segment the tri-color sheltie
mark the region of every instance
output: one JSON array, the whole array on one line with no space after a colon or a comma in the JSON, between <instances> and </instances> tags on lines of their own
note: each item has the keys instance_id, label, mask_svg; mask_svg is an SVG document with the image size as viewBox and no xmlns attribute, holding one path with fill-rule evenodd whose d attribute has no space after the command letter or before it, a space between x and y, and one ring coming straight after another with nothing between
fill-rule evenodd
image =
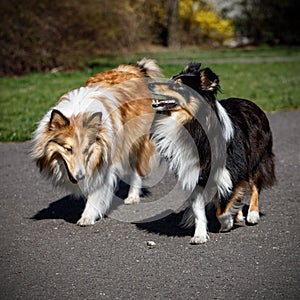
<instances>
[{"instance_id":1,"label":"tri-color sheltie","mask_svg":"<svg viewBox=\"0 0 300 300\"><path fill-rule=\"evenodd\" d=\"M55 186L63 186L75 194L83 194L87 200L85 208L77 224L81 226L93 225L98 218L102 218L108 210L112 199L117 177L127 173L131 173L131 182L128 196L125 200L125 204L138 203L140 194L142 176L146 175L150 170L151 158L154 151L154 144L149 138L149 131L154 115L151 105L152 98L147 87L146 78L158 78L162 77L159 67L151 60L143 59L135 65L121 65L115 69L100 73L88 79L85 86L69 92L62 96L54 107L43 117L34 133L32 156L43 175L50 179Z\"/></svg>"},{"instance_id":2,"label":"tri-color sheltie","mask_svg":"<svg viewBox=\"0 0 300 300\"><path fill-rule=\"evenodd\" d=\"M272 150L272 135L267 117L263 111L255 104L247 99L231 98L220 101L216 101L216 95L219 89L219 77L208 68L200 69L201 63L191 63L179 74L175 76L168 82L153 82L148 85L154 99L152 106L157 112L152 129L152 137L157 147L159 153L169 161L170 168L175 171L184 189L190 191L190 199L189 208L185 215L185 221L187 225L195 224L195 233L190 243L195 244L205 243L208 239L207 222L205 211L205 204L213 199L217 202L217 209L216 213L221 226L221 231L228 231L234 226L234 217L238 222L243 219L242 209L243 204L242 199L250 192L250 204L246 220L250 224L256 224L260 219L258 200L260 191L273 185L275 181L274 164L274 156Z\"/></svg>"}]
</instances>

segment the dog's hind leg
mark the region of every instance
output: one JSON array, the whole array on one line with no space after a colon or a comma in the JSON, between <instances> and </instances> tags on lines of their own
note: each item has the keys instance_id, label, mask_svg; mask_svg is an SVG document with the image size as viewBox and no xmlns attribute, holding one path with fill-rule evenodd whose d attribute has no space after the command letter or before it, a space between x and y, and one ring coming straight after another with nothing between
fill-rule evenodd
<instances>
[{"instance_id":1,"label":"dog's hind leg","mask_svg":"<svg viewBox=\"0 0 300 300\"><path fill-rule=\"evenodd\" d=\"M242 209L240 209L237 213L235 219L235 220L237 223L245 221L244 220L244 218Z\"/></svg>"},{"instance_id":2,"label":"dog's hind leg","mask_svg":"<svg viewBox=\"0 0 300 300\"><path fill-rule=\"evenodd\" d=\"M242 209L243 205L242 200L246 192L249 188L248 183L245 181L241 181L240 184L235 187L234 191L228 201L226 201L225 205L220 201L218 202L216 215L220 223L221 227L220 231L223 232L229 231L233 226L234 222L234 218L236 218L236 220L240 222L243 218L242 213Z\"/></svg>"},{"instance_id":3,"label":"dog's hind leg","mask_svg":"<svg viewBox=\"0 0 300 300\"><path fill-rule=\"evenodd\" d=\"M257 224L260 218L259 213L259 203L258 205L259 199L259 190L256 184L254 182L251 187L251 195L250 204L247 216L247 222L250 224Z\"/></svg>"},{"instance_id":4,"label":"dog's hind leg","mask_svg":"<svg viewBox=\"0 0 300 300\"><path fill-rule=\"evenodd\" d=\"M130 188L129 191L128 196L124 201L125 204L136 204L140 202L140 194L142 186L142 177L148 175L151 170L151 160L153 156L154 152L154 146L153 142L149 140L148 136L143 136L139 139L139 143L133 144L133 149L131 154L133 157L133 161L135 161L133 173L131 176Z\"/></svg>"},{"instance_id":5,"label":"dog's hind leg","mask_svg":"<svg viewBox=\"0 0 300 300\"><path fill-rule=\"evenodd\" d=\"M203 193L203 188L197 186L193 192L192 196L192 209L194 214L195 222L195 230L193 238L192 238L190 243L193 244L199 244L207 242L209 238L207 231L207 220L205 212L205 201Z\"/></svg>"},{"instance_id":6,"label":"dog's hind leg","mask_svg":"<svg viewBox=\"0 0 300 300\"><path fill-rule=\"evenodd\" d=\"M234 218L241 210L243 205L241 199L237 198L235 199L233 195L228 201L225 207L226 208L222 208L220 202L218 204L217 210L216 214L221 226L220 231L221 232L226 232L228 231L233 227L234 223Z\"/></svg>"}]
</instances>

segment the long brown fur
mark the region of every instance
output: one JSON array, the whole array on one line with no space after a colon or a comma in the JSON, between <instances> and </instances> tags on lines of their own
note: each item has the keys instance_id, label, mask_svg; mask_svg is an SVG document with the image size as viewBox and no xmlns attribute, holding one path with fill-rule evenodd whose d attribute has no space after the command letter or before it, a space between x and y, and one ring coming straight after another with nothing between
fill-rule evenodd
<instances>
[{"instance_id":1,"label":"long brown fur","mask_svg":"<svg viewBox=\"0 0 300 300\"><path fill-rule=\"evenodd\" d=\"M143 79L145 75L142 70L132 65L121 65L114 69L102 72L101 72L89 78L86 82L86 86L99 85L105 87L115 88L114 92L117 94L119 99L126 99L120 107L120 113L122 117L122 121L123 125L135 119L139 116L144 116L139 121L143 124L142 128L147 128L148 134L143 135L135 142L130 141L131 149L130 148L131 158L133 157L134 166L140 176L146 176L150 171L150 166L151 158L154 152L155 147L153 143L149 138L150 125L151 125L153 119L152 98L145 86L139 79ZM163 77L158 70L151 76ZM132 136L137 136L141 133L137 132ZM137 100L130 100L135 98L139 95ZM129 149L121 147L127 152ZM124 140L130 140L129 136ZM133 127L128 130L135 130Z\"/></svg>"},{"instance_id":2,"label":"long brown fur","mask_svg":"<svg viewBox=\"0 0 300 300\"><path fill-rule=\"evenodd\" d=\"M97 74L88 79L85 87L69 92L61 97L55 106L42 118L34 135L32 155L41 172L57 186L62 186L70 190L74 193L82 193L87 199L86 207L77 225L82 226L93 225L98 218L102 218L110 206L117 177L127 174L131 175L131 185L128 196L125 200L126 205L139 202L140 190L142 186L141 177L146 175L150 171L152 158L154 151L154 145L149 138L150 128L154 115L151 105L152 99L147 87L147 77L163 77L154 61L143 59L135 65L122 65L114 69Z\"/></svg>"}]
</instances>

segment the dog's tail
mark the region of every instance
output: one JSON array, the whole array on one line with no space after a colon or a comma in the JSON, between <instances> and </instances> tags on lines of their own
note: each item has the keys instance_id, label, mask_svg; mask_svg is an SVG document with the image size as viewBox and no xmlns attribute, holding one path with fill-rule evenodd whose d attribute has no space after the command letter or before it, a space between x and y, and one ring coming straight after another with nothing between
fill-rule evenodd
<instances>
[{"instance_id":1,"label":"dog's tail","mask_svg":"<svg viewBox=\"0 0 300 300\"><path fill-rule=\"evenodd\" d=\"M160 69L154 60L143 58L143 59L137 62L136 65L144 74L147 77L153 78L154 79L159 78L163 78L163 75Z\"/></svg>"},{"instance_id":2,"label":"dog's tail","mask_svg":"<svg viewBox=\"0 0 300 300\"><path fill-rule=\"evenodd\" d=\"M183 228L188 228L192 227L195 223L195 219L192 207L190 206L185 209L184 214L180 223L179 226Z\"/></svg>"}]
</instances>

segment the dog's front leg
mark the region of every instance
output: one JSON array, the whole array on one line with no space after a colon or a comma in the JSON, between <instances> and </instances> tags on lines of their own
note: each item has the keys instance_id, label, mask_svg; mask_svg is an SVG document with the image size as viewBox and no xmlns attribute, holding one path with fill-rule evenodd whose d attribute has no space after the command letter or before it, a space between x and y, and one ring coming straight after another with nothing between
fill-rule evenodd
<instances>
[{"instance_id":1,"label":"dog's front leg","mask_svg":"<svg viewBox=\"0 0 300 300\"><path fill-rule=\"evenodd\" d=\"M95 220L103 218L105 214L108 210L111 203L113 197L113 193L114 189L112 184L107 183L103 183L100 187L88 195L86 205L81 217L78 221L76 225L83 226L89 226L95 224Z\"/></svg>"},{"instance_id":2,"label":"dog's front leg","mask_svg":"<svg viewBox=\"0 0 300 300\"><path fill-rule=\"evenodd\" d=\"M193 238L191 240L191 244L199 244L207 242L209 238L207 231L207 220L205 212L205 202L203 190L200 186L196 186L195 190L193 191L192 198L192 207L195 219L195 230Z\"/></svg>"}]
</instances>

